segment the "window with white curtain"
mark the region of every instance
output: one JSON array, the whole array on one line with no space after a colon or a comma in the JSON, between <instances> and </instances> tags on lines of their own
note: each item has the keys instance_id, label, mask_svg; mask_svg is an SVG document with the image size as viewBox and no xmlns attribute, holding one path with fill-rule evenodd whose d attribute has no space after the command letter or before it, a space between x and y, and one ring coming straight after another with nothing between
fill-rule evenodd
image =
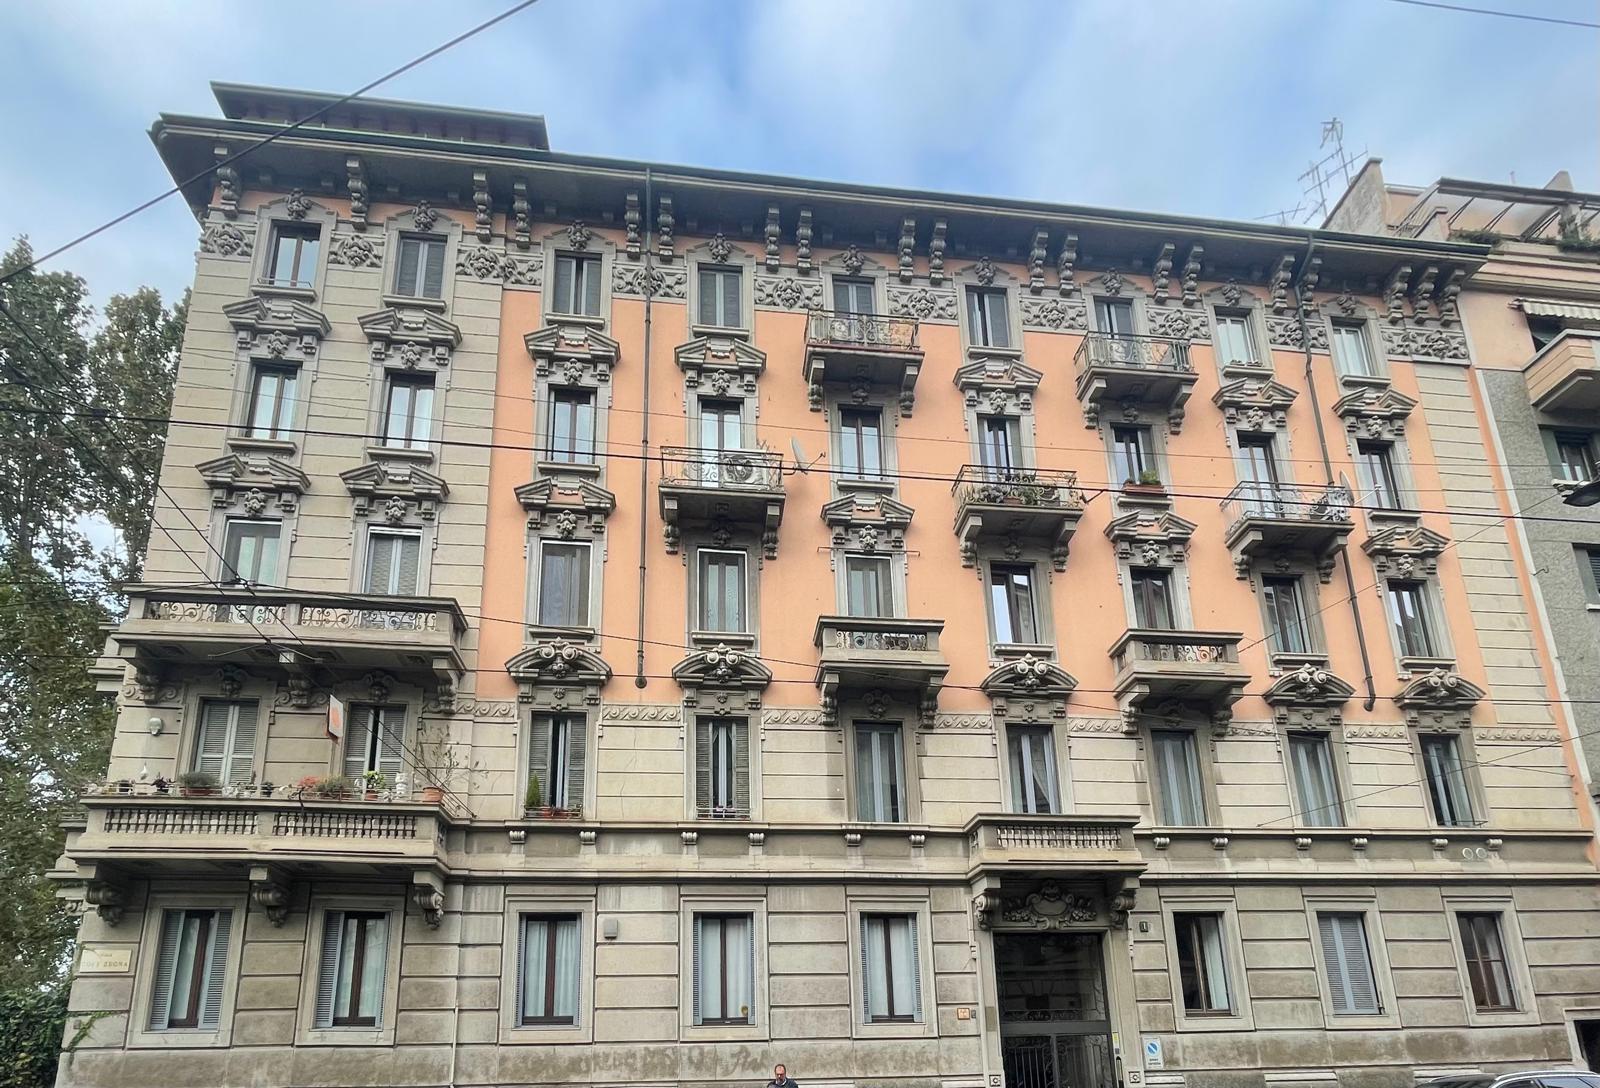
<instances>
[{"instance_id":1,"label":"window with white curtain","mask_svg":"<svg viewBox=\"0 0 1600 1088\"><path fill-rule=\"evenodd\" d=\"M905 792L905 777L901 726L893 723L859 724L855 725L857 805L858 819L869 822L903 822L908 819Z\"/></svg>"},{"instance_id":2,"label":"window with white curtain","mask_svg":"<svg viewBox=\"0 0 1600 1088\"><path fill-rule=\"evenodd\" d=\"M540 549L539 593L537 622L543 626L571 627L589 625L590 546L586 543L542 541Z\"/></svg>"},{"instance_id":3,"label":"window with white curtain","mask_svg":"<svg viewBox=\"0 0 1600 1088\"><path fill-rule=\"evenodd\" d=\"M425 449L431 435L435 380L430 374L392 374L387 378L386 385L382 445L391 448Z\"/></svg>"},{"instance_id":4,"label":"window with white curtain","mask_svg":"<svg viewBox=\"0 0 1600 1088\"><path fill-rule=\"evenodd\" d=\"M532 720L529 749L529 786L537 782L538 807L570 813L581 812L584 803L586 770L586 721L582 714L537 714ZM535 791L525 791L525 797Z\"/></svg>"},{"instance_id":5,"label":"window with white curtain","mask_svg":"<svg viewBox=\"0 0 1600 1088\"><path fill-rule=\"evenodd\" d=\"M192 763L193 770L213 775L222 785L247 782L253 779L259 705L254 701L206 699L201 702L199 730Z\"/></svg>"},{"instance_id":6,"label":"window with white curtain","mask_svg":"<svg viewBox=\"0 0 1600 1088\"><path fill-rule=\"evenodd\" d=\"M1345 825L1331 741L1328 734L1320 732L1289 733L1288 750L1297 807L1295 818L1300 825L1315 827L1336 827Z\"/></svg>"},{"instance_id":7,"label":"window with white curtain","mask_svg":"<svg viewBox=\"0 0 1600 1088\"><path fill-rule=\"evenodd\" d=\"M1341 375L1376 376L1378 372L1368 340L1364 322L1351 322L1333 321L1329 329L1330 349L1336 369Z\"/></svg>"},{"instance_id":8,"label":"window with white curtain","mask_svg":"<svg viewBox=\"0 0 1600 1088\"><path fill-rule=\"evenodd\" d=\"M860 918L861 936L863 1004L866 1023L920 1023L922 1019L921 983L918 947L918 916L914 913L863 913Z\"/></svg>"},{"instance_id":9,"label":"window with white curtain","mask_svg":"<svg viewBox=\"0 0 1600 1088\"><path fill-rule=\"evenodd\" d=\"M580 986L579 916L572 914L528 914L520 916L517 1026L540 1026L573 1025L577 1022Z\"/></svg>"},{"instance_id":10,"label":"window with white curtain","mask_svg":"<svg viewBox=\"0 0 1600 1088\"><path fill-rule=\"evenodd\" d=\"M223 999L232 914L231 910L177 910L163 912L148 1022L149 1031L188 1030L214 1031L219 1027Z\"/></svg>"},{"instance_id":11,"label":"window with white curtain","mask_svg":"<svg viewBox=\"0 0 1600 1088\"><path fill-rule=\"evenodd\" d=\"M976 346L997 347L1010 347L1010 330L1007 306L1007 293L1004 288L968 286L966 290L968 325L971 342Z\"/></svg>"},{"instance_id":12,"label":"window with white curtain","mask_svg":"<svg viewBox=\"0 0 1600 1088\"><path fill-rule=\"evenodd\" d=\"M1332 1009L1334 1015L1375 1015L1382 1011L1371 960L1364 914L1358 911L1344 912L1318 912L1317 917L1320 943Z\"/></svg>"},{"instance_id":13,"label":"window with white curtain","mask_svg":"<svg viewBox=\"0 0 1600 1088\"><path fill-rule=\"evenodd\" d=\"M748 630L746 598L746 557L744 552L700 549L698 553L699 565L699 605L698 630L709 632L744 632Z\"/></svg>"},{"instance_id":14,"label":"window with white curtain","mask_svg":"<svg viewBox=\"0 0 1600 1088\"><path fill-rule=\"evenodd\" d=\"M1007 739L1013 810L1020 813L1045 814L1059 813L1053 732L1050 726L1010 726L1007 731Z\"/></svg>"},{"instance_id":15,"label":"window with white curtain","mask_svg":"<svg viewBox=\"0 0 1600 1088\"><path fill-rule=\"evenodd\" d=\"M755 1022L753 977L754 973L754 917L748 913L696 913L693 919L694 1023L698 1025L751 1024Z\"/></svg>"},{"instance_id":16,"label":"window with white curtain","mask_svg":"<svg viewBox=\"0 0 1600 1088\"><path fill-rule=\"evenodd\" d=\"M744 720L718 717L697 720L695 740L696 778L696 811L701 818L742 819L750 814L748 725Z\"/></svg>"},{"instance_id":17,"label":"window with white curtain","mask_svg":"<svg viewBox=\"0 0 1600 1088\"><path fill-rule=\"evenodd\" d=\"M368 594L412 596L418 592L421 537L419 533L379 529L371 529L368 538L365 590Z\"/></svg>"},{"instance_id":18,"label":"window with white curtain","mask_svg":"<svg viewBox=\"0 0 1600 1088\"><path fill-rule=\"evenodd\" d=\"M373 1028L381 1026L385 990L388 943L388 916L387 912L331 910L325 913L314 1019L316 1028Z\"/></svg>"},{"instance_id":19,"label":"window with white curtain","mask_svg":"<svg viewBox=\"0 0 1600 1088\"><path fill-rule=\"evenodd\" d=\"M1194 733L1189 730L1155 730L1151 735L1156 809L1159 822L1171 826L1196 826L1205 824L1206 816L1198 750Z\"/></svg>"},{"instance_id":20,"label":"window with white curtain","mask_svg":"<svg viewBox=\"0 0 1600 1088\"><path fill-rule=\"evenodd\" d=\"M1178 956L1181 988L1185 1011L1189 1015L1231 1015L1234 1010L1229 986L1223 933L1223 915L1219 912L1173 912L1174 938Z\"/></svg>"},{"instance_id":21,"label":"window with white curtain","mask_svg":"<svg viewBox=\"0 0 1600 1088\"><path fill-rule=\"evenodd\" d=\"M1218 310L1216 317L1213 338L1213 347L1215 358L1224 365L1233 364L1256 365L1258 360L1250 324L1250 318L1247 312Z\"/></svg>"}]
</instances>

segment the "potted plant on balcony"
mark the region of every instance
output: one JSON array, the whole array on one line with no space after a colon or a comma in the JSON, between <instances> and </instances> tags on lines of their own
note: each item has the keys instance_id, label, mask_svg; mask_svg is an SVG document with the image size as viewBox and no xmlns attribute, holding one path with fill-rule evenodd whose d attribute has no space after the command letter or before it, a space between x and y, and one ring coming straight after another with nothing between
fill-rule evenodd
<instances>
[{"instance_id":1,"label":"potted plant on balcony","mask_svg":"<svg viewBox=\"0 0 1600 1088\"><path fill-rule=\"evenodd\" d=\"M1146 469L1141 471L1137 480L1130 478L1124 481L1123 487L1124 493L1140 495L1165 495L1165 489L1158 472L1152 469Z\"/></svg>"},{"instance_id":2,"label":"potted plant on balcony","mask_svg":"<svg viewBox=\"0 0 1600 1088\"><path fill-rule=\"evenodd\" d=\"M464 777L469 778L481 772L477 766L463 761L456 744L450 739L447 726L439 723L419 737L414 764L418 781L421 801L428 804L440 804L457 779Z\"/></svg>"},{"instance_id":3,"label":"potted plant on balcony","mask_svg":"<svg viewBox=\"0 0 1600 1088\"><path fill-rule=\"evenodd\" d=\"M351 779L342 775L334 775L311 779L309 789L316 797L331 800L339 800L347 798L355 787Z\"/></svg>"},{"instance_id":4,"label":"potted plant on balcony","mask_svg":"<svg viewBox=\"0 0 1600 1088\"><path fill-rule=\"evenodd\" d=\"M178 775L176 782L183 797L215 796L219 790L219 781L216 775L203 771L189 771Z\"/></svg>"},{"instance_id":5,"label":"potted plant on balcony","mask_svg":"<svg viewBox=\"0 0 1600 1088\"><path fill-rule=\"evenodd\" d=\"M530 775L524 800L524 816L530 816L540 814L542 797L540 783L537 775Z\"/></svg>"},{"instance_id":6,"label":"potted plant on balcony","mask_svg":"<svg viewBox=\"0 0 1600 1088\"><path fill-rule=\"evenodd\" d=\"M378 800L381 791L385 790L388 786L386 777L381 771L369 770L362 775L362 782L364 789L364 799L369 801Z\"/></svg>"}]
</instances>

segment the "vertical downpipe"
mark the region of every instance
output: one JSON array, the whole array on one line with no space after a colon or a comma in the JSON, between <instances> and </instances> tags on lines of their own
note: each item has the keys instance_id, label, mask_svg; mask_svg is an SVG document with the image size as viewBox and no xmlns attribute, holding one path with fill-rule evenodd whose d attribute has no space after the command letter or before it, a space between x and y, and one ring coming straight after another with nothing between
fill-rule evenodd
<instances>
[{"instance_id":1,"label":"vertical downpipe","mask_svg":"<svg viewBox=\"0 0 1600 1088\"><path fill-rule=\"evenodd\" d=\"M1301 281L1297 280L1294 290L1296 315L1302 339L1306 384L1310 397L1326 482L1330 486L1336 484L1315 381L1309 328L1305 316L1306 299L1302 297ZM1343 548L1341 556L1348 601L1356 631L1363 669L1366 694L1363 706L1368 712L1375 706L1376 696L1372 667L1347 548ZM1302 259L1302 274L1314 248L1314 238L1308 238L1306 251Z\"/></svg>"},{"instance_id":2,"label":"vertical downpipe","mask_svg":"<svg viewBox=\"0 0 1600 1088\"><path fill-rule=\"evenodd\" d=\"M647 165L645 169L645 188L643 209L644 317L642 378L643 386L639 474L639 511L636 666L634 681L636 688L644 688L648 683L645 670L646 604L648 512L648 481L650 462L651 349L653 286L651 277L653 256L653 182L651 170Z\"/></svg>"}]
</instances>

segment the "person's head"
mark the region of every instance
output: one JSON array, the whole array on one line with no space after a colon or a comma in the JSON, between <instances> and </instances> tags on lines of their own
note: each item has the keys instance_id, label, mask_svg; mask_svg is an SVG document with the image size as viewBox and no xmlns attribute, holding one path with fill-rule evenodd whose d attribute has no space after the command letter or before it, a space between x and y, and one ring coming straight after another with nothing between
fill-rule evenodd
<instances>
[{"instance_id":1,"label":"person's head","mask_svg":"<svg viewBox=\"0 0 1600 1088\"><path fill-rule=\"evenodd\" d=\"M786 1080L786 1066L780 1063L774 1066L774 1080L780 1082Z\"/></svg>"}]
</instances>

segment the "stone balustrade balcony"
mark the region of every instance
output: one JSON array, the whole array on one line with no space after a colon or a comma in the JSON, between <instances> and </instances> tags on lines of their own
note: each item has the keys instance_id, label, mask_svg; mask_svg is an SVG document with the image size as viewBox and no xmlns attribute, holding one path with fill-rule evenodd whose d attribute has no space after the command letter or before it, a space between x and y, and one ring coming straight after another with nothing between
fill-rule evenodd
<instances>
[{"instance_id":1,"label":"stone balustrade balcony","mask_svg":"<svg viewBox=\"0 0 1600 1088\"><path fill-rule=\"evenodd\" d=\"M1127 629L1109 650L1116 673L1113 690L1126 716L1134 717L1152 705L1174 704L1210 717L1216 723L1226 723L1230 708L1242 695L1251 677L1238 661L1238 647L1244 636L1238 632L1137 629Z\"/></svg>"},{"instance_id":2,"label":"stone balustrade balcony","mask_svg":"<svg viewBox=\"0 0 1600 1088\"><path fill-rule=\"evenodd\" d=\"M922 715L931 718L948 666L939 645L945 621L937 619L819 615L813 636L819 655L815 681L822 695L825 718L833 722L840 689L899 691L911 690L917 694Z\"/></svg>"},{"instance_id":3,"label":"stone balustrade balcony","mask_svg":"<svg viewBox=\"0 0 1600 1088\"><path fill-rule=\"evenodd\" d=\"M1094 816L986 813L975 816L964 826L969 838L969 861L974 874L980 871L1035 871L1082 868L1100 873L1115 870L1137 872L1145 867L1132 833L1139 816Z\"/></svg>"},{"instance_id":4,"label":"stone balustrade balcony","mask_svg":"<svg viewBox=\"0 0 1600 1088\"><path fill-rule=\"evenodd\" d=\"M825 385L828 381L859 383L887 388L898 393L902 412L909 415L914 404L914 390L924 356L919 340L919 324L914 319L868 314L814 310L808 313L804 373L813 410L821 410Z\"/></svg>"}]
</instances>

